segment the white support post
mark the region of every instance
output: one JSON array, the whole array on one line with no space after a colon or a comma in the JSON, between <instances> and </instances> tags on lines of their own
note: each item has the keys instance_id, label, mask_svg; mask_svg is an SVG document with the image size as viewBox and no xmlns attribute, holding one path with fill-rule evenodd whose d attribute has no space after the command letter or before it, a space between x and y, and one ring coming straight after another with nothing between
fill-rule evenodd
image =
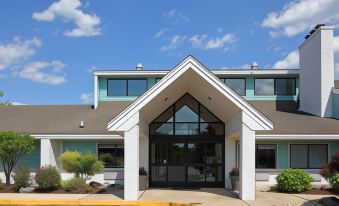
<instances>
[{"instance_id":1,"label":"white support post","mask_svg":"<svg viewBox=\"0 0 339 206\"><path fill-rule=\"evenodd\" d=\"M40 162L40 166L44 166L49 165L51 164L50 157L50 153L53 152L52 149L51 140L49 139L41 139L41 143L40 150L41 148L40 156L41 154Z\"/></svg>"},{"instance_id":2,"label":"white support post","mask_svg":"<svg viewBox=\"0 0 339 206\"><path fill-rule=\"evenodd\" d=\"M256 188L255 181L255 131L253 131L245 124L243 122L241 127L240 134L240 172L240 191L239 193L240 199L245 200L255 200L255 186Z\"/></svg>"},{"instance_id":3,"label":"white support post","mask_svg":"<svg viewBox=\"0 0 339 206\"><path fill-rule=\"evenodd\" d=\"M231 183L229 177L229 172L233 169L231 168L236 167L236 138L234 137L228 137L226 138L225 139L225 188L230 189L231 189Z\"/></svg>"},{"instance_id":4,"label":"white support post","mask_svg":"<svg viewBox=\"0 0 339 206\"><path fill-rule=\"evenodd\" d=\"M127 200L137 200L139 197L139 125L137 124L130 129L130 130L125 132L124 139L124 152L125 156L124 161L124 199Z\"/></svg>"}]
</instances>

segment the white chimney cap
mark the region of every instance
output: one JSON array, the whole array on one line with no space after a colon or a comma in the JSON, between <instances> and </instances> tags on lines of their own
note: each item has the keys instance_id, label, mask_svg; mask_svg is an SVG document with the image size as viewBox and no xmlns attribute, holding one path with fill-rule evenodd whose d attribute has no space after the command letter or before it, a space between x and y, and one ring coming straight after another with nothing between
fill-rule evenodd
<instances>
[{"instance_id":1,"label":"white chimney cap","mask_svg":"<svg viewBox=\"0 0 339 206\"><path fill-rule=\"evenodd\" d=\"M84 128L84 121L81 121L80 124L79 128L80 126L80 128Z\"/></svg>"},{"instance_id":2,"label":"white chimney cap","mask_svg":"<svg viewBox=\"0 0 339 206\"><path fill-rule=\"evenodd\" d=\"M251 69L258 69L259 66L258 66L257 62L253 62L251 66Z\"/></svg>"},{"instance_id":3,"label":"white chimney cap","mask_svg":"<svg viewBox=\"0 0 339 206\"><path fill-rule=\"evenodd\" d=\"M142 70L143 68L142 64L140 63L139 62L136 66L136 70Z\"/></svg>"}]
</instances>

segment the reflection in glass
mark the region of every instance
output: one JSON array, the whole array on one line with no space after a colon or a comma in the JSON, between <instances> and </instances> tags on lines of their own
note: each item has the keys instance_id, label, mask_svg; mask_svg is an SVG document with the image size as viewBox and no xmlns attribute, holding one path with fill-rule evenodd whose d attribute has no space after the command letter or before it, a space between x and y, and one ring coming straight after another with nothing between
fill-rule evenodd
<instances>
[{"instance_id":1,"label":"reflection in glass","mask_svg":"<svg viewBox=\"0 0 339 206\"><path fill-rule=\"evenodd\" d=\"M204 161L204 144L198 144L191 143L187 144L187 162L190 163L203 163Z\"/></svg>"},{"instance_id":2,"label":"reflection in glass","mask_svg":"<svg viewBox=\"0 0 339 206\"><path fill-rule=\"evenodd\" d=\"M168 144L168 162L171 163L183 163L184 161L184 143L174 143L172 144Z\"/></svg>"},{"instance_id":3,"label":"reflection in glass","mask_svg":"<svg viewBox=\"0 0 339 206\"><path fill-rule=\"evenodd\" d=\"M126 80L122 80L112 79L107 81L107 96L126 96L127 94Z\"/></svg>"},{"instance_id":4,"label":"reflection in glass","mask_svg":"<svg viewBox=\"0 0 339 206\"><path fill-rule=\"evenodd\" d=\"M175 123L175 134L178 135L195 135L199 134L199 124L197 123Z\"/></svg>"},{"instance_id":5,"label":"reflection in glass","mask_svg":"<svg viewBox=\"0 0 339 206\"><path fill-rule=\"evenodd\" d=\"M240 95L243 96L247 95L245 93L245 79L225 79L225 83L236 92Z\"/></svg>"},{"instance_id":6,"label":"reflection in glass","mask_svg":"<svg viewBox=\"0 0 339 206\"><path fill-rule=\"evenodd\" d=\"M255 79L255 95L274 95L274 79Z\"/></svg>"},{"instance_id":7,"label":"reflection in glass","mask_svg":"<svg viewBox=\"0 0 339 206\"><path fill-rule=\"evenodd\" d=\"M154 163L159 163L163 164L166 163L167 159L167 144L163 144L159 143L155 144L153 143L151 147L152 151L151 162Z\"/></svg>"},{"instance_id":8,"label":"reflection in glass","mask_svg":"<svg viewBox=\"0 0 339 206\"><path fill-rule=\"evenodd\" d=\"M166 181L166 166L152 166L152 181Z\"/></svg>"},{"instance_id":9,"label":"reflection in glass","mask_svg":"<svg viewBox=\"0 0 339 206\"><path fill-rule=\"evenodd\" d=\"M276 95L295 95L296 91L296 84L295 86L296 80L294 79L276 79L275 82L275 91Z\"/></svg>"},{"instance_id":10,"label":"reflection in glass","mask_svg":"<svg viewBox=\"0 0 339 206\"><path fill-rule=\"evenodd\" d=\"M215 182L217 177L217 168L212 166L206 166L206 181L209 182Z\"/></svg>"},{"instance_id":11,"label":"reflection in glass","mask_svg":"<svg viewBox=\"0 0 339 206\"><path fill-rule=\"evenodd\" d=\"M143 94L147 89L147 81L144 79L129 79L128 82L128 96L139 96Z\"/></svg>"},{"instance_id":12,"label":"reflection in glass","mask_svg":"<svg viewBox=\"0 0 339 206\"><path fill-rule=\"evenodd\" d=\"M202 182L205 181L205 174L204 167L202 166L189 166L188 169L188 181L198 182Z\"/></svg>"}]
</instances>

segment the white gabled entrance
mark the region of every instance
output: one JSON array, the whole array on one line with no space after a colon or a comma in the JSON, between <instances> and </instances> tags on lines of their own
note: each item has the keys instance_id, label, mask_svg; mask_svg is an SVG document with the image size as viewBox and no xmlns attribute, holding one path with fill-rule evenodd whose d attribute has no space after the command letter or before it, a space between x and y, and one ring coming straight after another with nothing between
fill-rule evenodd
<instances>
[{"instance_id":1,"label":"white gabled entrance","mask_svg":"<svg viewBox=\"0 0 339 206\"><path fill-rule=\"evenodd\" d=\"M109 122L107 126L108 130L118 132L123 134L125 141L125 199L134 200L138 199L139 195L139 167L145 167L148 171L148 162L146 156L150 154L145 149L145 144L149 139L149 124L158 116L177 100L187 92L191 95L212 113L216 115L225 125L225 165L224 170L225 186L228 187L228 172L236 165L231 158L233 155L235 161L235 153L231 154L228 151L228 139L237 136L240 140L241 153L240 170L240 198L246 200L255 200L255 131L262 130L270 130L274 127L271 122L241 97L228 87L196 60L190 56L183 61L160 81L140 97L122 112Z\"/></svg>"}]
</instances>

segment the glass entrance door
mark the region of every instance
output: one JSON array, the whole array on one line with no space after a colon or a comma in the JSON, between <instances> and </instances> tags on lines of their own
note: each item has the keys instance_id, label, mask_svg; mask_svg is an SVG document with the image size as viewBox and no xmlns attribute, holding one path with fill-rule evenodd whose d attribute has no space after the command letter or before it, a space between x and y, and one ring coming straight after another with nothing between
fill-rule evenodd
<instances>
[{"instance_id":1,"label":"glass entrance door","mask_svg":"<svg viewBox=\"0 0 339 206\"><path fill-rule=\"evenodd\" d=\"M224 177L223 166L224 168L223 159L223 142L213 143L200 141L196 142L189 141L181 142L151 142L151 155L150 186L153 187L223 187Z\"/></svg>"}]
</instances>

